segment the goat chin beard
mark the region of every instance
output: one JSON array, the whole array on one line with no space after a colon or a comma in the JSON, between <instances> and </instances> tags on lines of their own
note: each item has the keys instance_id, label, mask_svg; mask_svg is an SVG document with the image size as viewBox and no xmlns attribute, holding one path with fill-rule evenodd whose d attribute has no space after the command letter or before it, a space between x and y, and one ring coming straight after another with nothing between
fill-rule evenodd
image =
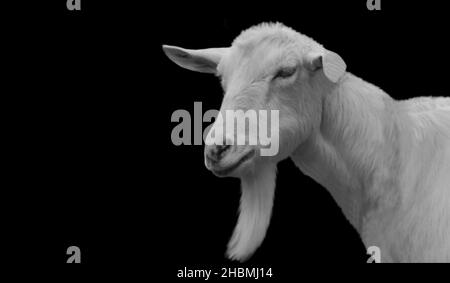
<instances>
[{"instance_id":1,"label":"goat chin beard","mask_svg":"<svg viewBox=\"0 0 450 283\"><path fill-rule=\"evenodd\" d=\"M241 197L238 221L232 236L228 244L227 257L233 260L237 260L242 262L250 258L250 257L261 244L265 236L270 220L272 211L275 187L276 173L276 163L264 163L256 166L252 172L240 177L241 181Z\"/></svg>"}]
</instances>

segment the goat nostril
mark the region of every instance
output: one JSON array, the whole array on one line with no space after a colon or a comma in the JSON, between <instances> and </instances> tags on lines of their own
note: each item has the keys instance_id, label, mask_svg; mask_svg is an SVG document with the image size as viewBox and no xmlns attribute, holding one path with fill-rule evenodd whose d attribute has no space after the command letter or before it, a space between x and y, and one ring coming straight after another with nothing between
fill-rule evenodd
<instances>
[{"instance_id":1,"label":"goat nostril","mask_svg":"<svg viewBox=\"0 0 450 283\"><path fill-rule=\"evenodd\" d=\"M232 145L218 145L217 148L217 155L220 156L228 150L231 146Z\"/></svg>"},{"instance_id":2,"label":"goat nostril","mask_svg":"<svg viewBox=\"0 0 450 283\"><path fill-rule=\"evenodd\" d=\"M222 159L225 154L231 147L231 145L216 145L214 149L210 151L210 153L208 157L209 160L213 162L216 162Z\"/></svg>"}]
</instances>

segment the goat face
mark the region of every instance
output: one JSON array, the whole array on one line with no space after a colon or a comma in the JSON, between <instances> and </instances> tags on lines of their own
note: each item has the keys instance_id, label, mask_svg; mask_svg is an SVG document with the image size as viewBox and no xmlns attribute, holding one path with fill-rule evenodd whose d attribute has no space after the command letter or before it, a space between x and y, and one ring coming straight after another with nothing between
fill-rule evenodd
<instances>
[{"instance_id":1,"label":"goat face","mask_svg":"<svg viewBox=\"0 0 450 283\"><path fill-rule=\"evenodd\" d=\"M262 162L277 162L287 157L320 126L322 106L322 88L331 82L335 82L345 72L345 64L337 54L328 51L310 39L287 28L270 32L271 31L259 32L250 30L240 35L229 48L214 48L198 50L191 50L170 46L163 46L166 55L177 64L187 69L202 72L214 73L220 76L225 95L218 117L209 132L205 149L205 166L219 176L229 176L240 177L255 170L255 165ZM270 144L266 143L270 135ZM268 135L263 136L262 131ZM262 137L267 138L262 142Z\"/></svg>"}]
</instances>

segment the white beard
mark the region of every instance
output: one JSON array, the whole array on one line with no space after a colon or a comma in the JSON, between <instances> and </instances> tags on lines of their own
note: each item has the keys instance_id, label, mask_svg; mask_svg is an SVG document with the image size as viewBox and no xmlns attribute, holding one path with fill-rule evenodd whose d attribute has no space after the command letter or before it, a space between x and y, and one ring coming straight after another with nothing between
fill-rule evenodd
<instances>
[{"instance_id":1,"label":"white beard","mask_svg":"<svg viewBox=\"0 0 450 283\"><path fill-rule=\"evenodd\" d=\"M241 184L242 192L240 206L240 213L238 221L232 236L228 244L227 256L231 259L235 260L244 261L250 257L261 244L265 236L270 221L274 197L276 174L276 164L273 163L259 164L252 173L245 176L241 177Z\"/></svg>"}]
</instances>

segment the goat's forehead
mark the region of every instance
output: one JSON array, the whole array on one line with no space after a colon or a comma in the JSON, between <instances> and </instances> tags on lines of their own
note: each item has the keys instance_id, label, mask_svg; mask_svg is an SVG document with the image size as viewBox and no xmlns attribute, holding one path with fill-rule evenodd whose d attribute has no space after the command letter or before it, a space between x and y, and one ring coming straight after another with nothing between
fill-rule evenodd
<instances>
[{"instance_id":1,"label":"goat's forehead","mask_svg":"<svg viewBox=\"0 0 450 283\"><path fill-rule=\"evenodd\" d=\"M278 24L272 25L266 25L264 24L245 31L235 39L227 56L221 62L218 67L219 74L225 77L240 67L247 65L248 68L264 70L271 66L276 67L277 63L281 63L287 60L301 60L303 56L319 46L314 40L295 31L287 27Z\"/></svg>"},{"instance_id":2,"label":"goat's forehead","mask_svg":"<svg viewBox=\"0 0 450 283\"><path fill-rule=\"evenodd\" d=\"M288 60L292 61L301 58L301 49L299 49L296 41L292 40L282 40L282 41L272 38L266 40L247 42L244 44L235 44L232 46L228 55L219 65L218 70L221 75L227 75L243 67L249 71L251 70L255 72L265 70L271 67L276 67L276 65Z\"/></svg>"}]
</instances>

